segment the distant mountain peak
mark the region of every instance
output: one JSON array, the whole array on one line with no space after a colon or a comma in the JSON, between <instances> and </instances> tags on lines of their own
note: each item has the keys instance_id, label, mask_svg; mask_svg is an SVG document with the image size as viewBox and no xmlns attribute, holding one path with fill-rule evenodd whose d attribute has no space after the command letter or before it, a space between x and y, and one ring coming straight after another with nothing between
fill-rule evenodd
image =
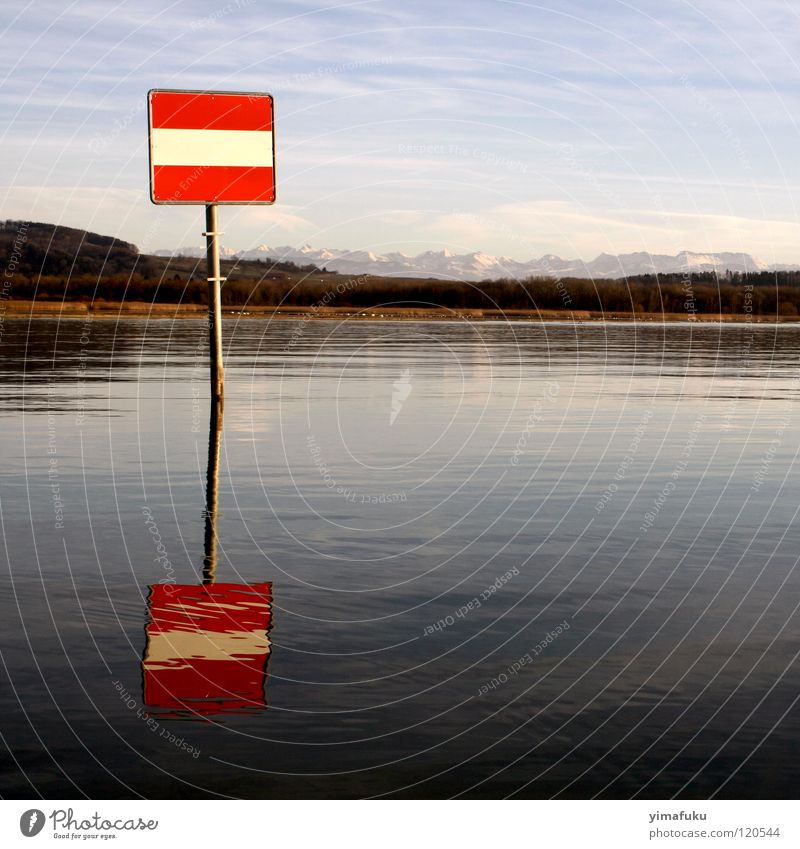
<instances>
[{"instance_id":1,"label":"distant mountain peak","mask_svg":"<svg viewBox=\"0 0 800 849\"><path fill-rule=\"evenodd\" d=\"M329 270L349 274L368 274L467 280L472 281L501 278L523 279L531 276L609 278L649 274L670 274L710 272L753 272L765 270L784 270L800 268L800 263L793 265L770 265L744 252L705 253L682 250L673 256L642 251L616 255L601 252L594 260L566 259L551 253L524 262L479 251L459 255L448 249L428 250L412 256L397 251L381 254L363 249L348 250L329 248L315 248L311 245L270 247L262 244L257 247L238 251L222 247L222 255L229 258L235 256L245 260L288 261L304 264L312 263ZM199 247L190 247L174 250L158 250L155 255L202 257L206 249Z\"/></svg>"}]
</instances>

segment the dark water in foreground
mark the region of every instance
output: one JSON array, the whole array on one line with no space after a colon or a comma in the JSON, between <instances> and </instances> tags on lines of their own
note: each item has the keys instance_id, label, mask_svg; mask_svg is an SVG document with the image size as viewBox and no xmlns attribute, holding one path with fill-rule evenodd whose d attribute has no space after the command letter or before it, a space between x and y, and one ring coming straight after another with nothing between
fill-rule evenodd
<instances>
[{"instance_id":1,"label":"dark water in foreground","mask_svg":"<svg viewBox=\"0 0 800 849\"><path fill-rule=\"evenodd\" d=\"M227 395L220 454L217 583L202 588L209 424L202 321L6 320L1 341L2 521L0 720L3 742L1 792L5 797L360 797L364 796L487 797L793 797L798 781L800 474L800 329L794 327L685 325L263 322L226 317ZM193 600L175 608L162 586L148 602L148 586L161 582ZM182 686L195 696L193 715L176 695Z\"/></svg>"}]
</instances>

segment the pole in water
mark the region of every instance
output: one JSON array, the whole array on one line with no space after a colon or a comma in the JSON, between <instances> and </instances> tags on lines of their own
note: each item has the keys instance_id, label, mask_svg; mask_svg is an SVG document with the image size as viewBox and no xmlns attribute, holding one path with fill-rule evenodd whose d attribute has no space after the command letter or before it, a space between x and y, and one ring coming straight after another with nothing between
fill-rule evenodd
<instances>
[{"instance_id":1,"label":"pole in water","mask_svg":"<svg viewBox=\"0 0 800 849\"><path fill-rule=\"evenodd\" d=\"M220 447L223 418L222 400L212 401L210 407L209 435L205 516L204 552L203 571L203 584L211 584L215 582L217 566L217 531Z\"/></svg>"},{"instance_id":2,"label":"pole in water","mask_svg":"<svg viewBox=\"0 0 800 849\"><path fill-rule=\"evenodd\" d=\"M210 376L212 405L224 398L224 376L222 352L222 340L221 285L225 278L220 277L219 238L222 234L218 228L217 204L207 204L206 209L206 232L202 235L206 236L207 258L207 274L209 298L209 310L208 314L210 345Z\"/></svg>"}]
</instances>

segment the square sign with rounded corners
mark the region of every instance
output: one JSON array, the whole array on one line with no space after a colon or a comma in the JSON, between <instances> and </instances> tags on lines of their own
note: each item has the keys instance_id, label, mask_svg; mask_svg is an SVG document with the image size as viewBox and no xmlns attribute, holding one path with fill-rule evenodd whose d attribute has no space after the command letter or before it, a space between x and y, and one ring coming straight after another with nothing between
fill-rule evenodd
<instances>
[{"instance_id":1,"label":"square sign with rounded corners","mask_svg":"<svg viewBox=\"0 0 800 849\"><path fill-rule=\"evenodd\" d=\"M148 94L148 103L151 201L157 204L272 204L275 200L273 97L264 93L189 91L153 89Z\"/></svg>"}]
</instances>

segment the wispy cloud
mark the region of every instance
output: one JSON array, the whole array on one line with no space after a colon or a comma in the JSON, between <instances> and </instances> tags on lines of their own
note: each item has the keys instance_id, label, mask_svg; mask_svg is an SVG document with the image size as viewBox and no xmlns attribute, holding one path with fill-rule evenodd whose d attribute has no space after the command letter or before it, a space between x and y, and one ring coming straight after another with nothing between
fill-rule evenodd
<instances>
[{"instance_id":1,"label":"wispy cloud","mask_svg":"<svg viewBox=\"0 0 800 849\"><path fill-rule=\"evenodd\" d=\"M674 254L681 250L704 252L725 251L754 253L771 262L789 261L796 253L800 230L800 221L689 212L655 211L651 209L593 210L566 203L544 202L502 205L483 210L448 213L428 220L426 227L454 250L481 243L490 235L495 244L503 248L500 252L515 259L525 259L551 252L570 258L590 259L601 253L622 253L639 251Z\"/></svg>"},{"instance_id":2,"label":"wispy cloud","mask_svg":"<svg viewBox=\"0 0 800 849\"><path fill-rule=\"evenodd\" d=\"M287 240L335 239L338 245L356 248L371 243L441 247L449 240L464 248L525 257L520 232L532 248L586 257L602 250L738 249L799 261L793 186L800 181L800 163L795 154L800 12L781 0L739 5L717 0L696 4L665 4L656 0L566 0L550 8L525 0L478 0L474 3L372 0L279 0L267 4L250 0L133 1L111 6L98 0L10 2L3 5L6 22L0 103L6 179L14 185L0 194L6 216L34 215L99 229L120 228L119 235L135 241L151 235L157 213L162 246L180 243L196 229L199 209L154 210L146 201L147 160L144 97L151 86L270 90L276 95L279 204L272 209L226 210L241 235L230 242L259 244L272 234ZM465 214L500 222L483 228ZM565 144L574 152L565 162Z\"/></svg>"}]
</instances>

